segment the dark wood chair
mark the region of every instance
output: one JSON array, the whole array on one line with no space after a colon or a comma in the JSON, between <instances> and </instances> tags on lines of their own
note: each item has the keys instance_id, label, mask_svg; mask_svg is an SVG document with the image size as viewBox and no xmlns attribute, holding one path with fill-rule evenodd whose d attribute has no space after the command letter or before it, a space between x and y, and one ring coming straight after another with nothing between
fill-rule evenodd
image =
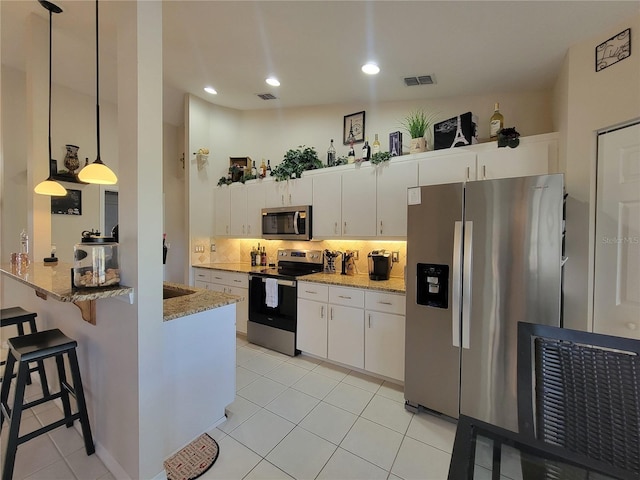
<instances>
[{"instance_id":1,"label":"dark wood chair","mask_svg":"<svg viewBox=\"0 0 640 480\"><path fill-rule=\"evenodd\" d=\"M520 433L547 443L561 446L571 451L628 471L633 478L640 478L640 340L624 338L535 324L520 322L518 326L518 413ZM550 463L545 472L531 473L524 478L571 478L570 472L557 472Z\"/></svg>"}]
</instances>

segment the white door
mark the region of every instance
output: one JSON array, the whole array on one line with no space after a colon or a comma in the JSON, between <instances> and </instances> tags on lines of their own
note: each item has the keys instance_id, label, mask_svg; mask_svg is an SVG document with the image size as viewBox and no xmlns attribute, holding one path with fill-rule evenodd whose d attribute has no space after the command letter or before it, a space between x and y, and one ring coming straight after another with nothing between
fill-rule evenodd
<instances>
[{"instance_id":1,"label":"white door","mask_svg":"<svg viewBox=\"0 0 640 480\"><path fill-rule=\"evenodd\" d=\"M313 236L320 238L333 238L341 236L341 207L342 203L341 188L341 172L334 172L320 175L313 175L312 180L313 200L312 204L313 208Z\"/></svg>"},{"instance_id":2,"label":"white door","mask_svg":"<svg viewBox=\"0 0 640 480\"><path fill-rule=\"evenodd\" d=\"M247 226L246 222L247 216L247 190L245 185L233 185L229 187L230 198L229 229L230 235L234 237L243 237L247 235Z\"/></svg>"},{"instance_id":3,"label":"white door","mask_svg":"<svg viewBox=\"0 0 640 480\"><path fill-rule=\"evenodd\" d=\"M376 186L377 210L377 236L396 237L407 237L407 221L406 217L407 203L407 188L417 186L418 172L417 162L390 163L377 167Z\"/></svg>"},{"instance_id":4,"label":"white door","mask_svg":"<svg viewBox=\"0 0 640 480\"><path fill-rule=\"evenodd\" d=\"M594 307L594 332L640 339L640 123L615 131L600 135L598 142L598 167L597 178Z\"/></svg>"},{"instance_id":5,"label":"white door","mask_svg":"<svg viewBox=\"0 0 640 480\"><path fill-rule=\"evenodd\" d=\"M345 172L342 175L342 236L355 238L370 237L376 237L376 171L370 167L360 167L359 169Z\"/></svg>"}]
</instances>

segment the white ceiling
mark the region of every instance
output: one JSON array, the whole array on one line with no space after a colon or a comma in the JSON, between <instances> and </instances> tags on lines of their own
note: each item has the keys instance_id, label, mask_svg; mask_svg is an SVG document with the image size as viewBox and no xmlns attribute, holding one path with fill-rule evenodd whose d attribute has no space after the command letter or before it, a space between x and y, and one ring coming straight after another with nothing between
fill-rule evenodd
<instances>
[{"instance_id":1,"label":"white ceiling","mask_svg":"<svg viewBox=\"0 0 640 480\"><path fill-rule=\"evenodd\" d=\"M293 1L163 1L164 120L177 125L182 123L183 93L189 92L219 105L243 110L378 101L395 101L504 92L534 91L552 88L568 46L595 36L594 45L607 39L596 36L640 12L640 1L629 1ZM53 16L53 81L94 96L95 92L95 2L82 0L57 0L64 13ZM23 70L27 19L31 12L48 22L48 12L35 0L0 0L2 25L2 63ZM119 1L104 0L100 2L100 45L101 99L116 101L116 25ZM405 87L403 77L432 74L437 84ZM380 64L381 74L371 77L361 73L360 66L370 59ZM269 87L264 81L269 74L280 78L281 87ZM264 102L256 94L270 92L279 99ZM214 85L219 95L211 96L202 90L205 85Z\"/></svg>"}]
</instances>

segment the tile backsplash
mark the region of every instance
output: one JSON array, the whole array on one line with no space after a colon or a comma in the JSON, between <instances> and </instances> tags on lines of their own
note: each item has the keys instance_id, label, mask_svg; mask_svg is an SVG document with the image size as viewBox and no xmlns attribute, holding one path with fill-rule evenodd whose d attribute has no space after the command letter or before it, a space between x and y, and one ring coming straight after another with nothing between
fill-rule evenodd
<instances>
[{"instance_id":1,"label":"tile backsplash","mask_svg":"<svg viewBox=\"0 0 640 480\"><path fill-rule=\"evenodd\" d=\"M206 252L202 254L192 253L193 264L204 263L223 263L250 262L250 250L259 245L266 248L269 263L277 263L276 255L278 249L286 248L316 250L327 250L344 252L349 251L358 251L358 258L355 262L358 273L364 274L368 272L367 256L370 251L382 249L399 252L399 262L392 264L391 277L403 277L406 263L406 241L348 240L338 239L334 240L312 241L308 242L302 241L287 241L256 239L231 239L215 237L216 252ZM205 257L205 261L199 259Z\"/></svg>"}]
</instances>

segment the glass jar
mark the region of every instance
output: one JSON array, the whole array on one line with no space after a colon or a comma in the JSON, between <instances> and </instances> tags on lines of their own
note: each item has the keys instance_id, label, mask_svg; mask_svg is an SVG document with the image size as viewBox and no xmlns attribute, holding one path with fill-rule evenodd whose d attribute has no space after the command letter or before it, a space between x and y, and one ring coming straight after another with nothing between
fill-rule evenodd
<instances>
[{"instance_id":1,"label":"glass jar","mask_svg":"<svg viewBox=\"0 0 640 480\"><path fill-rule=\"evenodd\" d=\"M118 285L120 280L119 267L118 244L113 237L87 236L82 238L82 241L74 246L74 255L73 282L74 286L79 288L96 287L102 287Z\"/></svg>"}]
</instances>

